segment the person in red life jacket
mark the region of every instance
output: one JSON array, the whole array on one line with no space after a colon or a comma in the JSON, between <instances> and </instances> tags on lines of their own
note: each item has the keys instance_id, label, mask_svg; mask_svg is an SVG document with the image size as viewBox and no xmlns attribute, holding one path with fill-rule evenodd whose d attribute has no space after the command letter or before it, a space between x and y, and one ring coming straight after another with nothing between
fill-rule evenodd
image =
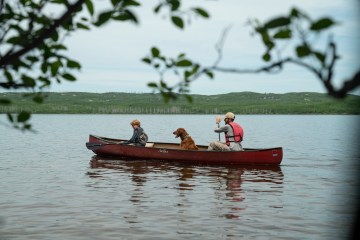
<instances>
[{"instance_id":1,"label":"person in red life jacket","mask_svg":"<svg viewBox=\"0 0 360 240\"><path fill-rule=\"evenodd\" d=\"M241 143L243 139L244 133L243 129L242 128L238 123L234 122L235 118L235 116L232 112L228 112L224 117L224 119L225 125L221 127L219 125L221 120L221 116L217 116L216 119L217 126L214 131L214 132L219 133L223 132L225 133L225 137L226 143L225 143L218 141L211 142L208 147L209 152L210 151L243 151L243 149Z\"/></svg>"}]
</instances>

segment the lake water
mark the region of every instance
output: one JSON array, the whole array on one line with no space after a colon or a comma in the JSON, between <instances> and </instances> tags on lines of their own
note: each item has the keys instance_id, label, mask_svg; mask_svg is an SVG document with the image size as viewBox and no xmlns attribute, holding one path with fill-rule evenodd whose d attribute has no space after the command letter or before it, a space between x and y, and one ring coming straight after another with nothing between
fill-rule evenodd
<instances>
[{"instance_id":1,"label":"lake water","mask_svg":"<svg viewBox=\"0 0 360 240\"><path fill-rule=\"evenodd\" d=\"M0 125L0 144L1 148L0 163L0 239L205 239L348 239L355 216L355 205L359 197L359 116L245 115L236 118L245 130L243 147L258 148L282 146L284 151L283 161L280 167L240 166L197 166L151 161L115 161L96 158L85 146L89 134L111 137L130 138L132 131L129 122L135 118L140 120L151 141L171 142L180 143L171 133L179 127L184 127L198 144L206 144L219 138L213 131L215 116L205 115L33 115L32 123L37 133L23 133ZM6 122L3 115L1 122Z\"/></svg>"}]
</instances>

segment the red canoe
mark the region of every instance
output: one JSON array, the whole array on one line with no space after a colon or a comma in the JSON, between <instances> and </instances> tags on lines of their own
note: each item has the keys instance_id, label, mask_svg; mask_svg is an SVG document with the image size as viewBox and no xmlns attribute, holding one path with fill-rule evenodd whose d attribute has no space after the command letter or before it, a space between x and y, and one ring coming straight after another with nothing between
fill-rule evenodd
<instances>
[{"instance_id":1,"label":"red canoe","mask_svg":"<svg viewBox=\"0 0 360 240\"><path fill-rule=\"evenodd\" d=\"M126 140L119 139L115 139L90 135L89 138L89 142L86 143L86 147L91 150L96 154L101 156L118 157L122 159L140 159L153 160L172 161L195 164L257 164L280 165L283 155L282 148L280 147L264 149L251 149L247 148L243 151L231 151L227 152L221 151L207 151L207 146L198 145L199 150L180 150L180 144L171 143L151 142L147 143L145 147L120 144Z\"/></svg>"}]
</instances>

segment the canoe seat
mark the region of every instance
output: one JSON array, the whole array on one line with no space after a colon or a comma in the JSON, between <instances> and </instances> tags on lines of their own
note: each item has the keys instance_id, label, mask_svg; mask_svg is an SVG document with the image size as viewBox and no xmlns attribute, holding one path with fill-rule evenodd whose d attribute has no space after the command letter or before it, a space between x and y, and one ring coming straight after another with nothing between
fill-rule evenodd
<instances>
[{"instance_id":1,"label":"canoe seat","mask_svg":"<svg viewBox=\"0 0 360 240\"><path fill-rule=\"evenodd\" d=\"M145 147L150 147L150 148L154 146L154 143L146 143Z\"/></svg>"}]
</instances>

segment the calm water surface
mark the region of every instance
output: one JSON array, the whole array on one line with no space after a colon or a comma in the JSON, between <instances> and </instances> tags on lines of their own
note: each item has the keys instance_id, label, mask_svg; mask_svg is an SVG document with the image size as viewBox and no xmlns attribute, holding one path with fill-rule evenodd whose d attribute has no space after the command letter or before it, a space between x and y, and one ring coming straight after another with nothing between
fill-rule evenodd
<instances>
[{"instance_id":1,"label":"calm water surface","mask_svg":"<svg viewBox=\"0 0 360 240\"><path fill-rule=\"evenodd\" d=\"M109 137L130 138L132 133L129 123L134 118L140 119L151 141L179 142L171 133L178 127L185 127L198 144L207 144L219 137L211 130L215 127L213 115L34 115L32 121L37 133L22 133L0 125L1 164L0 169L0 239L202 239L347 239L354 219L355 202L359 197L359 166L360 154L358 149L360 116L268 116L256 115L238 116L237 120L245 129L244 147L258 148L282 146L284 150L284 159L280 167L228 166L198 166L152 161L117 161L100 159L84 147L90 133Z\"/></svg>"}]
</instances>

